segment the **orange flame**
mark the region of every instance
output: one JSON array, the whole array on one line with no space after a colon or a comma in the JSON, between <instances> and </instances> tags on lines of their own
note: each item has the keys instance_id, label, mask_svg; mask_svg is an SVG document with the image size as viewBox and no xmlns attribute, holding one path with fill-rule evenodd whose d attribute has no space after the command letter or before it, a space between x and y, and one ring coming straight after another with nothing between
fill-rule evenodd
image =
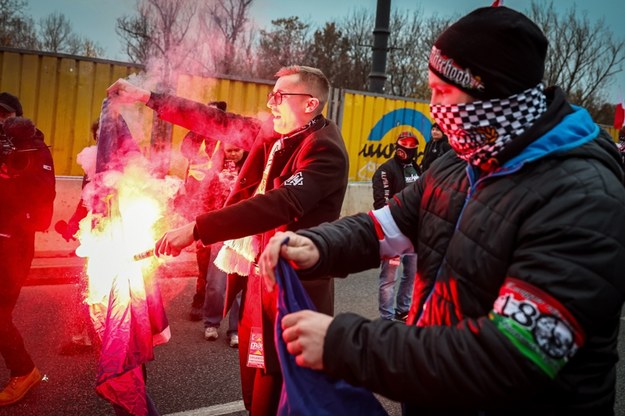
<instances>
[{"instance_id":1,"label":"orange flame","mask_svg":"<svg viewBox=\"0 0 625 416\"><path fill-rule=\"evenodd\" d=\"M163 225L161 220L164 216L168 199L172 193L168 189L173 190L173 185L165 180L151 178L146 163L135 163L127 166L123 172L114 171L106 172L103 178L107 188L115 190L106 199L108 211L104 214L89 213L80 223L78 237L80 244L75 253L79 256L87 258L86 272L88 277L86 303L93 307L99 305L106 309L109 293L116 280L128 281L133 292L143 291L143 277L146 273L153 274L158 264L155 256L138 262L133 259L134 254L153 248L157 233Z\"/></svg>"}]
</instances>

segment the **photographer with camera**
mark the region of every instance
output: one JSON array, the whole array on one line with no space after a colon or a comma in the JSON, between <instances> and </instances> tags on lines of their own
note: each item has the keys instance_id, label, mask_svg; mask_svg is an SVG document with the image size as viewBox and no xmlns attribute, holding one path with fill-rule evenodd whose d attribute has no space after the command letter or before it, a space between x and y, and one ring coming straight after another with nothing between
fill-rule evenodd
<instances>
[{"instance_id":1,"label":"photographer with camera","mask_svg":"<svg viewBox=\"0 0 625 416\"><path fill-rule=\"evenodd\" d=\"M22 399L41 379L41 374L34 364L24 345L23 339L12 321L12 313L17 301L22 286L28 274L34 255L35 232L46 230L50 225L55 194L55 178L52 157L50 151L44 142L42 132L37 129L32 121L23 117L22 107L17 97L3 91L0 95L0 201L0 270L0 352L10 372L10 381L0 393L0 406L10 405Z\"/></svg>"}]
</instances>

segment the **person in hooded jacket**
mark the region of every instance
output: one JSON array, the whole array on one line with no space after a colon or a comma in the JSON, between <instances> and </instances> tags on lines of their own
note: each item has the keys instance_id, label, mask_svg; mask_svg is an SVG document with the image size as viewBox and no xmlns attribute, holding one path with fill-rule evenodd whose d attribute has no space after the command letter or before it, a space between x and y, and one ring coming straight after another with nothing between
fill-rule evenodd
<instances>
[{"instance_id":1,"label":"person in hooded jacket","mask_svg":"<svg viewBox=\"0 0 625 416\"><path fill-rule=\"evenodd\" d=\"M434 123L431 128L431 138L426 144L420 167L422 172L426 171L435 160L451 149L448 141L448 137L443 133L438 124Z\"/></svg>"},{"instance_id":2,"label":"person in hooded jacket","mask_svg":"<svg viewBox=\"0 0 625 416\"><path fill-rule=\"evenodd\" d=\"M296 362L404 403L404 415L614 415L618 332L625 295L625 214L624 172L613 139L594 122L586 110L569 103L559 87L542 87L548 41L538 26L527 17L505 6L478 8L451 25L436 39L429 58L430 112L447 135L454 152L447 152L413 184L394 196L386 207L300 231L276 234L259 258L266 285L271 289L274 264L280 254L296 267L301 280L322 273L345 275L379 266L380 258L411 252L419 253L417 278L407 325L383 320L372 321L348 312L333 317L310 311L301 311L282 318L283 339Z\"/></svg>"},{"instance_id":3,"label":"person in hooded jacket","mask_svg":"<svg viewBox=\"0 0 625 416\"><path fill-rule=\"evenodd\" d=\"M379 295L378 299L380 318L389 320L396 319L402 321L406 320L410 306L415 275L417 258L415 254L407 254L383 260L379 277ZM415 157L418 147L418 138L411 132L405 131L399 134L395 146L395 155L378 167L372 179L373 197L373 208L378 209L384 207L392 196L399 192L407 185L416 181L420 173L419 167L415 161ZM399 285L395 294L395 287L397 279L397 272L401 262L402 272Z\"/></svg>"},{"instance_id":4,"label":"person in hooded jacket","mask_svg":"<svg viewBox=\"0 0 625 416\"><path fill-rule=\"evenodd\" d=\"M24 118L21 104L18 98L4 91L0 96L0 276L0 352L10 372L9 380L0 393L0 406L7 406L22 400L29 391L41 381L42 376L25 347L23 339L13 322L13 311L17 303L22 286L27 278L34 255L35 245L35 232L45 230L50 226L55 195L55 179L53 162L50 150L44 142L43 134L30 119Z\"/></svg>"}]
</instances>

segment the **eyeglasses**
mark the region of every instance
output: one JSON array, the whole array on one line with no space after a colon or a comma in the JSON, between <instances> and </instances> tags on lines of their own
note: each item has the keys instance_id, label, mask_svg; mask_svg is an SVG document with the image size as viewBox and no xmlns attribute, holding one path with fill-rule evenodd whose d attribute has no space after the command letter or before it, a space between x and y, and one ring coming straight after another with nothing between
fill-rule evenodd
<instances>
[{"instance_id":1,"label":"eyeglasses","mask_svg":"<svg viewBox=\"0 0 625 416\"><path fill-rule=\"evenodd\" d=\"M307 96L313 99L313 95L305 93L289 93L277 91L275 92L272 91L267 94L268 101L269 101L273 100L276 105L280 105L283 101L283 97L291 95L298 96Z\"/></svg>"}]
</instances>

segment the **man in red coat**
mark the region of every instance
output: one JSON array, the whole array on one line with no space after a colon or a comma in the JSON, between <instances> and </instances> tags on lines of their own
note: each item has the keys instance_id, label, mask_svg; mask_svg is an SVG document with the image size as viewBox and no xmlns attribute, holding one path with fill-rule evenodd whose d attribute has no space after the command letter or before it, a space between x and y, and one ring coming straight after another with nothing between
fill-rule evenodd
<instances>
[{"instance_id":1,"label":"man in red coat","mask_svg":"<svg viewBox=\"0 0 625 416\"><path fill-rule=\"evenodd\" d=\"M253 141L251 150L224 208L200 215L193 222L166 233L155 245L156 255L178 255L182 249L200 239L205 245L225 240L224 248L216 262L229 273L228 294L237 293L237 287L244 287L239 325L241 382L245 407L255 415L274 415L278 407L282 378L273 339L273 323L276 312L276 294L264 292L255 262L257 256L275 231L298 230L338 218L347 186L348 156L339 130L335 123L321 115L329 95L329 81L319 69L301 66L284 67L276 73L277 81L266 102L273 116L263 121L217 110L200 103L168 95L148 91L119 79L107 92L121 102L143 102L155 110L160 118L225 142L243 144ZM318 310L329 314L333 313L334 294L332 277L325 276L304 282L304 286Z\"/></svg>"}]
</instances>

